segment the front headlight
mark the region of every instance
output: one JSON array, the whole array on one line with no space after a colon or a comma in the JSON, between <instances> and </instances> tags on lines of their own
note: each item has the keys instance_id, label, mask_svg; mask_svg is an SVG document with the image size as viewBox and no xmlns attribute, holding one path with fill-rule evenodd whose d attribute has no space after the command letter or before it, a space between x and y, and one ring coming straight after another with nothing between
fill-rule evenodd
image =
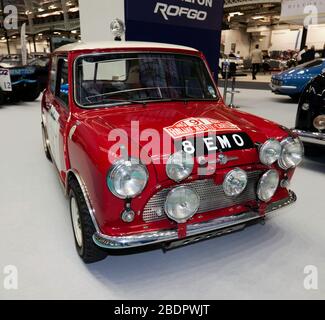
<instances>
[{"instance_id":1,"label":"front headlight","mask_svg":"<svg viewBox=\"0 0 325 320\"><path fill-rule=\"evenodd\" d=\"M278 187L279 183L279 175L277 171L275 170L270 170L263 174L263 175L259 181L257 189L257 193L258 197L261 201L266 202L270 200L274 195Z\"/></svg>"},{"instance_id":2,"label":"front headlight","mask_svg":"<svg viewBox=\"0 0 325 320\"><path fill-rule=\"evenodd\" d=\"M248 180L247 173L241 169L240 168L236 168L228 173L225 178L223 184L224 193L228 196L234 197L240 195L245 189L247 185Z\"/></svg>"},{"instance_id":3,"label":"front headlight","mask_svg":"<svg viewBox=\"0 0 325 320\"><path fill-rule=\"evenodd\" d=\"M280 142L274 139L270 139L265 142L260 148L259 153L260 159L262 163L268 166L272 165L274 163L279 160L281 153L282 148Z\"/></svg>"},{"instance_id":4,"label":"front headlight","mask_svg":"<svg viewBox=\"0 0 325 320\"><path fill-rule=\"evenodd\" d=\"M171 190L167 196L165 204L165 211L168 217L173 220L179 223L184 223L190 219L199 209L200 201L199 195L193 190L187 187L181 186Z\"/></svg>"},{"instance_id":5,"label":"front headlight","mask_svg":"<svg viewBox=\"0 0 325 320\"><path fill-rule=\"evenodd\" d=\"M118 197L122 199L133 198L141 194L145 187L148 181L148 172L146 167L138 162L136 159L132 159L128 160L122 160L113 165L108 174L107 179L107 183L108 187L113 194Z\"/></svg>"},{"instance_id":6,"label":"front headlight","mask_svg":"<svg viewBox=\"0 0 325 320\"><path fill-rule=\"evenodd\" d=\"M279 165L281 168L286 170L297 166L302 162L304 151L303 146L300 140L297 138L288 137L281 142L282 150L282 152L279 161Z\"/></svg>"},{"instance_id":7,"label":"front headlight","mask_svg":"<svg viewBox=\"0 0 325 320\"><path fill-rule=\"evenodd\" d=\"M168 177L176 182L179 182L189 177L191 174L193 170L194 164L194 160L192 156L182 151L178 151L169 157L169 158L166 165L166 172Z\"/></svg>"},{"instance_id":8,"label":"front headlight","mask_svg":"<svg viewBox=\"0 0 325 320\"><path fill-rule=\"evenodd\" d=\"M325 115L320 115L318 116L314 119L313 124L316 129L321 130L319 131L325 130Z\"/></svg>"}]
</instances>

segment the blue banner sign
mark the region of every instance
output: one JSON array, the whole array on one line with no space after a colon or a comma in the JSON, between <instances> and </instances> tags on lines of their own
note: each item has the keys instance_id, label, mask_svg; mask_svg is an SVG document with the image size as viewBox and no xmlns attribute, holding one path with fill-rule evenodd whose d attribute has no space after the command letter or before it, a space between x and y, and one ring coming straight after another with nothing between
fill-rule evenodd
<instances>
[{"instance_id":1,"label":"blue banner sign","mask_svg":"<svg viewBox=\"0 0 325 320\"><path fill-rule=\"evenodd\" d=\"M223 0L141 0L143 1L126 0L126 20L130 20L154 23L160 23L199 28L214 30L220 29L221 24L220 17L222 17L223 7Z\"/></svg>"},{"instance_id":2,"label":"blue banner sign","mask_svg":"<svg viewBox=\"0 0 325 320\"><path fill-rule=\"evenodd\" d=\"M16 68L10 69L10 75L13 76L23 76L30 75L34 74L36 70L35 69L34 67L27 67L25 68Z\"/></svg>"}]
</instances>

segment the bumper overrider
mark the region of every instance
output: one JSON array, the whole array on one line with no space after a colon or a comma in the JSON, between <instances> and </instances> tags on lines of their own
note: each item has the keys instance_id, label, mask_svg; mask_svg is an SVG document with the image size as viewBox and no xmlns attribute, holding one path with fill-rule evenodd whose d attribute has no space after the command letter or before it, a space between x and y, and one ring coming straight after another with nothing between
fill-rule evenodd
<instances>
[{"instance_id":1,"label":"bumper overrider","mask_svg":"<svg viewBox=\"0 0 325 320\"><path fill-rule=\"evenodd\" d=\"M293 132L298 135L302 142L307 143L322 145L324 145L325 147L325 133L317 132L313 132L296 129L292 129L292 133Z\"/></svg>"},{"instance_id":2,"label":"bumper overrider","mask_svg":"<svg viewBox=\"0 0 325 320\"><path fill-rule=\"evenodd\" d=\"M282 200L269 204L265 211L265 215L252 211L247 212L237 215L219 218L205 222L193 224L189 224L187 227L187 235L184 239L179 239L178 234L178 229L161 230L153 232L147 232L124 236L112 236L104 235L99 232L96 232L93 237L93 241L100 247L107 249L128 249L145 246L154 245L167 245L167 248L172 248L174 243L178 246L186 245L192 243L207 239L212 238L244 229L248 225L255 223L262 219L266 218L271 212L285 207L295 202L297 198L294 192L289 191L289 196Z\"/></svg>"}]
</instances>

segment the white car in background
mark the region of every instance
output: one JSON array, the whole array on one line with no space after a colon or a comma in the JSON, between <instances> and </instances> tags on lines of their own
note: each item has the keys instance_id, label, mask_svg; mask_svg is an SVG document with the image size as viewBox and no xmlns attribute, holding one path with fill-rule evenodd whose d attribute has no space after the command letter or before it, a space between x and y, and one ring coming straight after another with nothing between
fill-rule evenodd
<instances>
[{"instance_id":1,"label":"white car in background","mask_svg":"<svg viewBox=\"0 0 325 320\"><path fill-rule=\"evenodd\" d=\"M223 53L220 53L219 63L219 67L222 71L222 66L225 61L227 60L231 63L235 63L237 68L237 70L242 70L244 67L244 63L243 59L234 57L232 56L227 55Z\"/></svg>"}]
</instances>

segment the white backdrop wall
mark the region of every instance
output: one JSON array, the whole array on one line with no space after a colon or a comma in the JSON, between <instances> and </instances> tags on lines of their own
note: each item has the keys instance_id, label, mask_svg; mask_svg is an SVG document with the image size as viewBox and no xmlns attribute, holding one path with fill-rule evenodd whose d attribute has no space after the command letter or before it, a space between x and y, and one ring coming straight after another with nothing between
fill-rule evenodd
<instances>
[{"instance_id":1,"label":"white backdrop wall","mask_svg":"<svg viewBox=\"0 0 325 320\"><path fill-rule=\"evenodd\" d=\"M316 49L322 49L325 43L325 24L320 24L322 25L313 25L309 26L308 31L306 43L309 46L315 45Z\"/></svg>"},{"instance_id":2,"label":"white backdrop wall","mask_svg":"<svg viewBox=\"0 0 325 320\"><path fill-rule=\"evenodd\" d=\"M80 17L81 37L82 41L86 42L93 41L97 41L114 40L112 35L110 32L110 24L113 19L118 18L125 22L124 0L97 0L93 1L85 0L79 0Z\"/></svg>"},{"instance_id":3,"label":"white backdrop wall","mask_svg":"<svg viewBox=\"0 0 325 320\"><path fill-rule=\"evenodd\" d=\"M224 44L225 48L224 52L225 54L229 54L232 50L231 49L232 44L235 43L236 45L236 54L239 50L241 58L242 57L246 57L249 55L250 41L250 37L248 33L243 29L238 29L240 30L226 30L222 31L222 43Z\"/></svg>"},{"instance_id":4,"label":"white backdrop wall","mask_svg":"<svg viewBox=\"0 0 325 320\"><path fill-rule=\"evenodd\" d=\"M301 37L301 31L297 30L284 29L282 30L273 30L272 33L271 42L271 46L270 50L276 51L287 50L291 50L300 49ZM298 45L296 49L296 47L297 43Z\"/></svg>"}]
</instances>

